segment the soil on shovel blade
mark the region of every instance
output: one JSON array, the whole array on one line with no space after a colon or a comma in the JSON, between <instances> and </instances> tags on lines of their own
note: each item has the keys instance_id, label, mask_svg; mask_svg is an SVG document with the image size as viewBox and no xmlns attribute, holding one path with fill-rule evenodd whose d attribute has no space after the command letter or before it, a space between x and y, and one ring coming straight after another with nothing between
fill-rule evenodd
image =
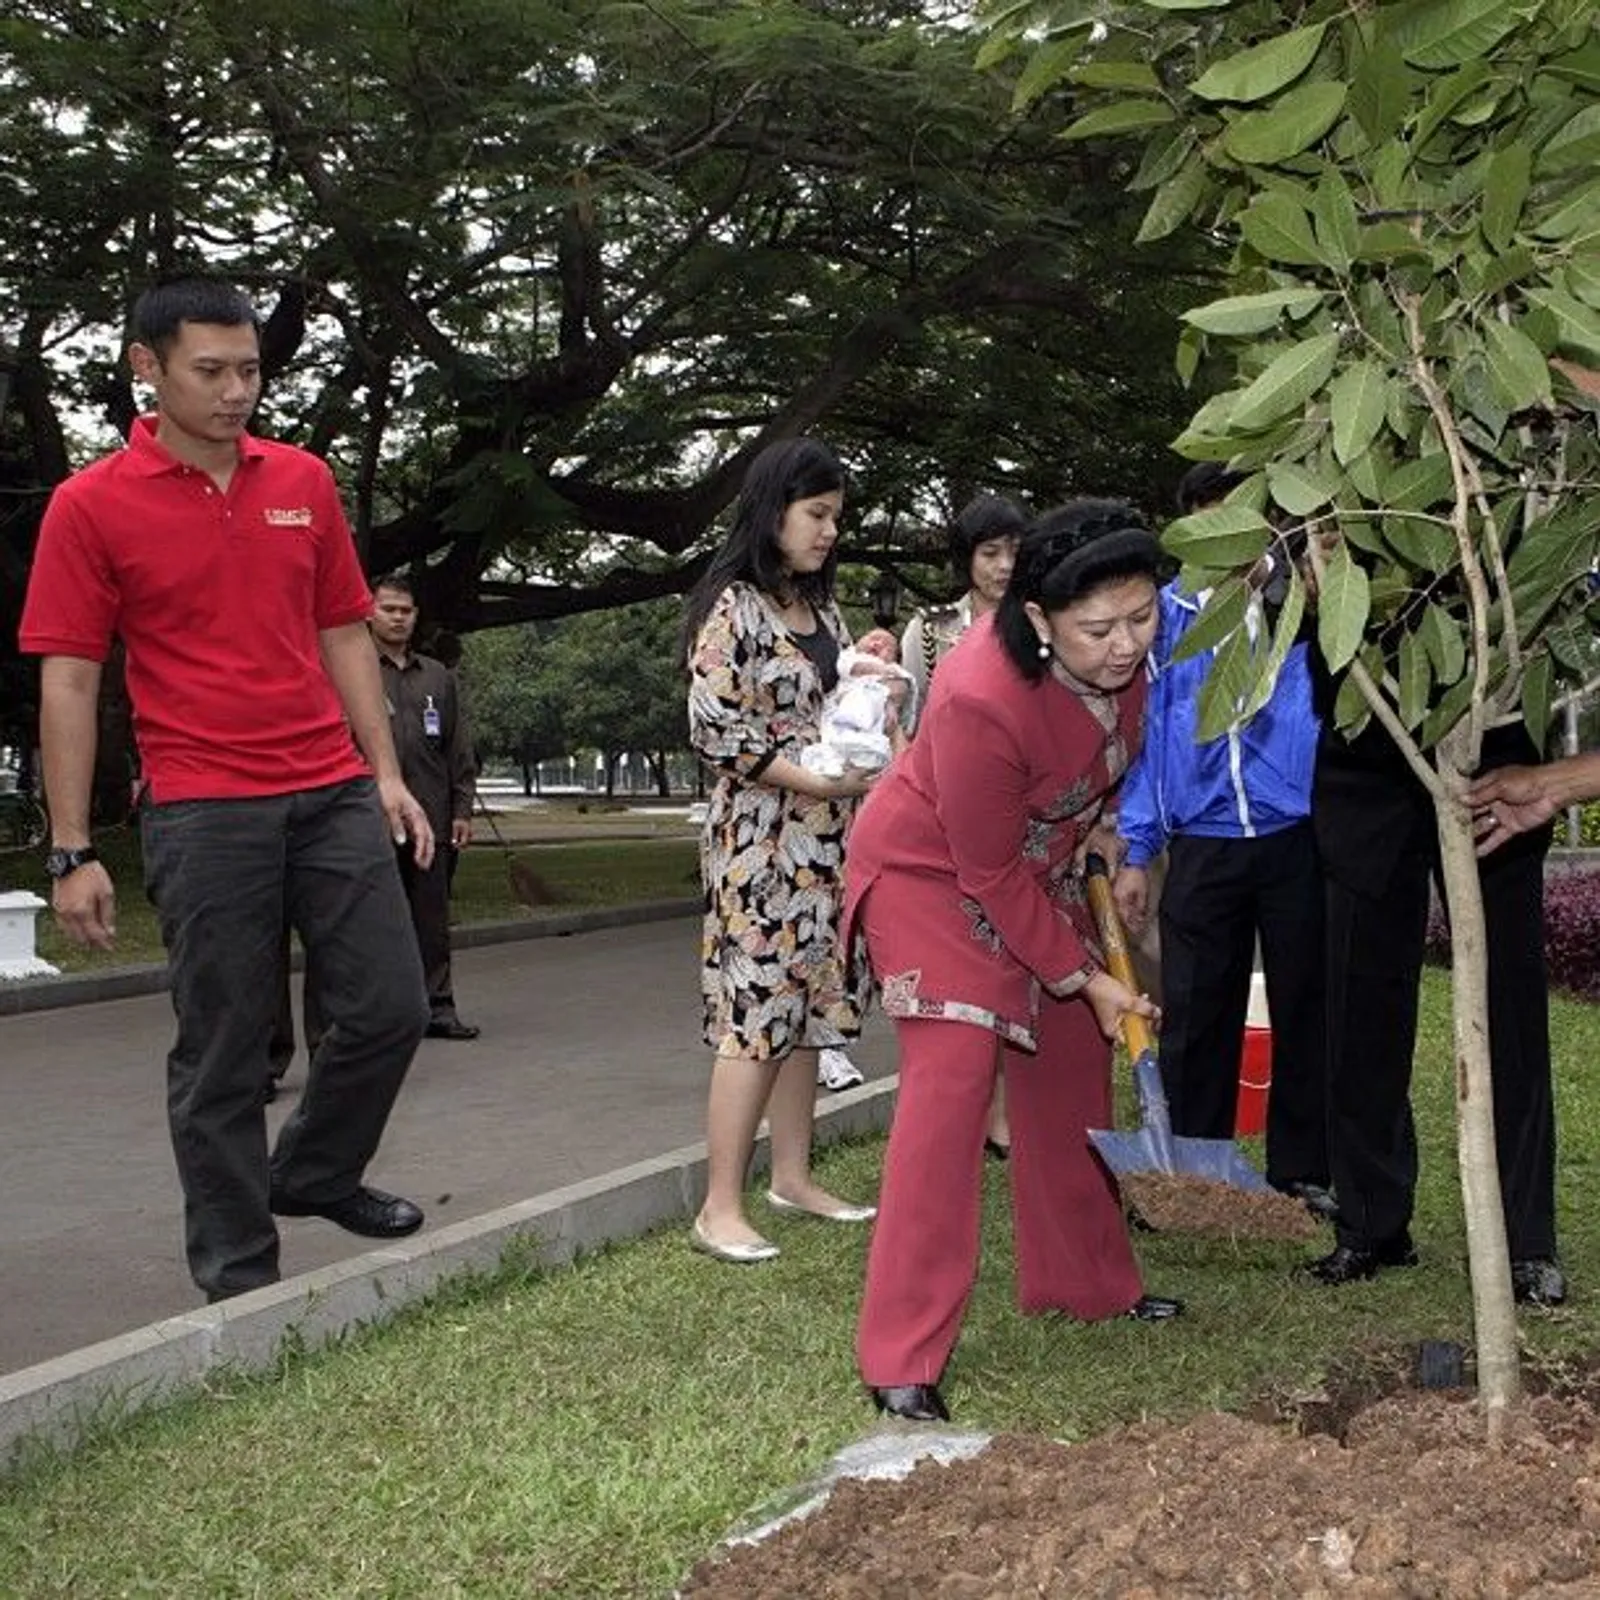
<instances>
[{"instance_id":1,"label":"soil on shovel blade","mask_svg":"<svg viewBox=\"0 0 1600 1600\"><path fill-rule=\"evenodd\" d=\"M1209 1237L1302 1241L1318 1237L1320 1225L1301 1201L1272 1190L1254 1191L1195 1176L1151 1173L1119 1175L1118 1182L1123 1197L1142 1221L1155 1231Z\"/></svg>"},{"instance_id":2,"label":"soil on shovel blade","mask_svg":"<svg viewBox=\"0 0 1600 1600\"><path fill-rule=\"evenodd\" d=\"M1398 1351L1368 1360L1313 1399L1263 1401L1252 1417L1206 1413L1180 1426L1143 1423L1070 1447L1037 1437L1001 1435L972 1460L921 1464L902 1482L841 1482L819 1511L762 1541L702 1561L681 1593L697 1600L1077 1600L1213 1600L1217 1597L1325 1597L1329 1600L1508 1600L1512 1597L1573 1600L1600 1595L1600 1384L1593 1369L1566 1377L1522 1406L1500 1451L1489 1450L1472 1393L1416 1389L1409 1376L1426 1355Z\"/></svg>"}]
</instances>

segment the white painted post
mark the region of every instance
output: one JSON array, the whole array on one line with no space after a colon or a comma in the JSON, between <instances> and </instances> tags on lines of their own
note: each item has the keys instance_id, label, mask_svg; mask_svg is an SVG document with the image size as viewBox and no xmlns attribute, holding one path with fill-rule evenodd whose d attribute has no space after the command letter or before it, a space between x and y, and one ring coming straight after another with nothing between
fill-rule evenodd
<instances>
[{"instance_id":1,"label":"white painted post","mask_svg":"<svg viewBox=\"0 0 1600 1600\"><path fill-rule=\"evenodd\" d=\"M58 969L37 956L35 918L48 903L28 890L0 892L0 979L16 979L57 975Z\"/></svg>"}]
</instances>

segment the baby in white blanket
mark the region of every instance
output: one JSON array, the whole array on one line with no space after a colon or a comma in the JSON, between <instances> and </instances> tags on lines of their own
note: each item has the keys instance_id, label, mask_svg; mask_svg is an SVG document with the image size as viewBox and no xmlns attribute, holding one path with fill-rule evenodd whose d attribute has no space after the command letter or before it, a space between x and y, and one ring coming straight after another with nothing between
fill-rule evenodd
<instances>
[{"instance_id":1,"label":"baby in white blanket","mask_svg":"<svg viewBox=\"0 0 1600 1600\"><path fill-rule=\"evenodd\" d=\"M806 769L824 777L842 777L847 769L876 772L887 765L893 753L891 735L901 718L900 702L909 696L914 702L915 684L911 674L898 664L898 643L893 634L881 628L868 631L854 646L841 652L838 661L839 681L824 701L819 743L803 747L800 759ZM907 708L907 716L914 715L914 704Z\"/></svg>"}]
</instances>

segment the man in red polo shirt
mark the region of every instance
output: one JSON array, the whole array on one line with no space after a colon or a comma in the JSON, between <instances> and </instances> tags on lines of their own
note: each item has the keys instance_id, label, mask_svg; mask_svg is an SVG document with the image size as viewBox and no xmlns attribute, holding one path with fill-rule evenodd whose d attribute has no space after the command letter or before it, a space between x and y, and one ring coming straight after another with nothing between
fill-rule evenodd
<instances>
[{"instance_id":1,"label":"man in red polo shirt","mask_svg":"<svg viewBox=\"0 0 1600 1600\"><path fill-rule=\"evenodd\" d=\"M432 859L431 828L399 774L366 619L372 604L330 471L317 457L246 433L261 387L256 315L246 296L223 284L194 278L150 289L135 306L129 362L156 395L156 414L137 420L128 445L57 486L42 525L20 632L23 650L41 656L41 734L56 917L74 940L107 949L116 935L113 884L90 844L89 814L101 669L113 635L121 636L145 786L141 814L146 887L160 917L179 1032L168 1061L169 1119L184 1196L189 1269L212 1301L278 1280L277 1215L319 1215L365 1237L403 1237L423 1223L418 1207L362 1183L428 1015L423 975L391 844L410 840L419 864ZM262 1094L285 915L304 942L327 1033L311 1064L306 1089L268 1156Z\"/></svg>"}]
</instances>

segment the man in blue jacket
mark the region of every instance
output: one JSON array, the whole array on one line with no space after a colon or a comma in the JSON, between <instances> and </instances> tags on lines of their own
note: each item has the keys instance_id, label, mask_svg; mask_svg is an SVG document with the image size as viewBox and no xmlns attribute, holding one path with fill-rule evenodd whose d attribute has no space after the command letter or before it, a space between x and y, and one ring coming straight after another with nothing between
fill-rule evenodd
<instances>
[{"instance_id":1,"label":"man in blue jacket","mask_svg":"<svg viewBox=\"0 0 1600 1600\"><path fill-rule=\"evenodd\" d=\"M1266 1142L1268 1182L1326 1216L1335 1210L1328 1188L1323 977L1323 885L1309 813L1318 731L1304 641L1292 646L1268 703L1244 725L1202 745L1195 742L1199 696L1215 652L1172 660L1180 641L1201 613L1205 596L1185 593L1175 581L1162 590L1160 630L1148 661L1152 677L1143 748L1125 778L1118 825L1128 849L1114 886L1121 917L1137 932L1149 918L1149 865L1166 849L1168 869L1159 904L1163 1024L1159 1059L1175 1132L1200 1138L1233 1138L1241 1048L1258 939L1273 1030L1273 1079L1268 1104ZM1178 491L1184 515L1220 501L1240 479L1215 463L1202 463L1187 473ZM1266 608L1255 599L1253 626L1267 626Z\"/></svg>"}]
</instances>

